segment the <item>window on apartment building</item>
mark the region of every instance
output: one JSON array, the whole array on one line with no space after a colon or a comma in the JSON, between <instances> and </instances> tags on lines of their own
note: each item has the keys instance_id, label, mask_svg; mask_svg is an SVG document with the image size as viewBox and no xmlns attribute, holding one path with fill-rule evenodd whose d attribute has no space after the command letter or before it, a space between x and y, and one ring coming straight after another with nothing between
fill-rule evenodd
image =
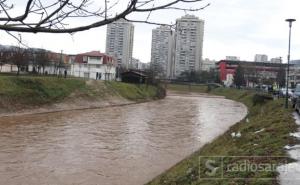
<instances>
[{"instance_id":1,"label":"window on apartment building","mask_svg":"<svg viewBox=\"0 0 300 185\"><path fill-rule=\"evenodd\" d=\"M100 57L92 57L94 56L90 57L89 56L90 60L100 60Z\"/></svg>"},{"instance_id":2,"label":"window on apartment building","mask_svg":"<svg viewBox=\"0 0 300 185\"><path fill-rule=\"evenodd\" d=\"M185 60L180 60L180 64L185 64Z\"/></svg>"},{"instance_id":3,"label":"window on apartment building","mask_svg":"<svg viewBox=\"0 0 300 185\"><path fill-rule=\"evenodd\" d=\"M87 56L83 56L83 62L87 62L88 61L88 57Z\"/></svg>"}]
</instances>

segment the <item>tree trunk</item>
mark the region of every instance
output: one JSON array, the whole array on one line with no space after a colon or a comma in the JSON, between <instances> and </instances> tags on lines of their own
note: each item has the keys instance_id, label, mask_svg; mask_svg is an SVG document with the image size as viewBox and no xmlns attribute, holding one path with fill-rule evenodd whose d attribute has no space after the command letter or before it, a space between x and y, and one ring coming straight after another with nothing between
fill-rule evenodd
<instances>
[{"instance_id":1,"label":"tree trunk","mask_svg":"<svg viewBox=\"0 0 300 185\"><path fill-rule=\"evenodd\" d=\"M17 66L17 70L18 68L17 72L17 76L19 76L20 70L20 66Z\"/></svg>"}]
</instances>

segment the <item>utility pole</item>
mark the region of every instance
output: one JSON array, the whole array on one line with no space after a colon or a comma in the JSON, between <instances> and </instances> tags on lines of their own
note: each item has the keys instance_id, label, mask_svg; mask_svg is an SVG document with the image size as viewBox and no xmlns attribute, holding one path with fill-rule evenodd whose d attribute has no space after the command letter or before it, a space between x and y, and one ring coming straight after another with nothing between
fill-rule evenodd
<instances>
[{"instance_id":1,"label":"utility pole","mask_svg":"<svg viewBox=\"0 0 300 185\"><path fill-rule=\"evenodd\" d=\"M287 73L286 88L285 104L285 107L287 110L288 106L288 96L289 80L289 69L290 57L291 41L291 33L292 23L296 21L296 19L286 19L285 21L289 23L289 40L288 51L288 55L287 60L288 58L287 69Z\"/></svg>"}]
</instances>

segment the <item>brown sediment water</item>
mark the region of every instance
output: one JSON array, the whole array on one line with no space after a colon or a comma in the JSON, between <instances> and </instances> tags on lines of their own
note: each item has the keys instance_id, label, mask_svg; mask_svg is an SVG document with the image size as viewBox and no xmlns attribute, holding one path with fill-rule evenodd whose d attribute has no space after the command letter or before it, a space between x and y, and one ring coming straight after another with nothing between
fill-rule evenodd
<instances>
[{"instance_id":1,"label":"brown sediment water","mask_svg":"<svg viewBox=\"0 0 300 185\"><path fill-rule=\"evenodd\" d=\"M132 105L99 109L69 111L43 114L6 117L0 118L0 184L11 185L97 185L139 185L145 183L169 168L224 132L232 125L242 119L247 113L246 107L239 103L221 98L214 98L178 95L174 95L158 101Z\"/></svg>"}]
</instances>

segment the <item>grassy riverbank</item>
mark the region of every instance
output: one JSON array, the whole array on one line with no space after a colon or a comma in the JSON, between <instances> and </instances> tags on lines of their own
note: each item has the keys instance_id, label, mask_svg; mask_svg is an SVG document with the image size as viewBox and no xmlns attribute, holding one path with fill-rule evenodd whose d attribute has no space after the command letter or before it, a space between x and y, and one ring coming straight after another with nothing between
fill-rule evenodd
<instances>
[{"instance_id":1,"label":"grassy riverbank","mask_svg":"<svg viewBox=\"0 0 300 185\"><path fill-rule=\"evenodd\" d=\"M153 86L127 84L119 82L115 82L91 81L75 78L66 78L68 79L53 77L28 77L24 76L20 77L10 76L0 76L0 110L6 110L4 109L15 110L29 108L32 106L37 106L50 104L60 102L69 97L76 98L85 98L91 100L98 100L116 97L121 97L133 101L142 101L154 99L162 97L161 89Z\"/></svg>"},{"instance_id":2,"label":"grassy riverbank","mask_svg":"<svg viewBox=\"0 0 300 185\"><path fill-rule=\"evenodd\" d=\"M105 85L109 88L109 90L114 92L129 100L136 101L143 101L147 100L164 98L165 94L164 89L155 86L147 85L139 85L131 84L116 82L109 82Z\"/></svg>"},{"instance_id":3,"label":"grassy riverbank","mask_svg":"<svg viewBox=\"0 0 300 185\"><path fill-rule=\"evenodd\" d=\"M292 111L283 109L283 100L269 101L262 104L253 105L254 92L231 89L218 88L210 91L211 94L224 96L228 98L245 104L248 108L249 112L248 117L230 128L227 132L202 148L164 173L153 180L147 185L170 184L168 185L202 184L206 185L223 184L258 184L269 185L278 184L276 171L264 169L251 171L251 170L241 171L243 170L230 171L228 167L233 164L243 164L246 160L256 165L263 164L268 164L276 166L285 162L287 158L277 158L273 156L287 156L287 152L283 149L286 145L296 142L288 134L296 131L297 127L292 116ZM186 86L175 85L177 86L170 85L169 89L178 91L182 93L189 92L196 92L203 93L209 90L203 87L195 87L189 88ZM218 167L215 174L210 173L211 169L206 163L209 159L213 167ZM232 132L241 133L241 137L232 137ZM231 157L229 156L266 156L264 157ZM211 157L213 156L224 156L222 157Z\"/></svg>"}]
</instances>

